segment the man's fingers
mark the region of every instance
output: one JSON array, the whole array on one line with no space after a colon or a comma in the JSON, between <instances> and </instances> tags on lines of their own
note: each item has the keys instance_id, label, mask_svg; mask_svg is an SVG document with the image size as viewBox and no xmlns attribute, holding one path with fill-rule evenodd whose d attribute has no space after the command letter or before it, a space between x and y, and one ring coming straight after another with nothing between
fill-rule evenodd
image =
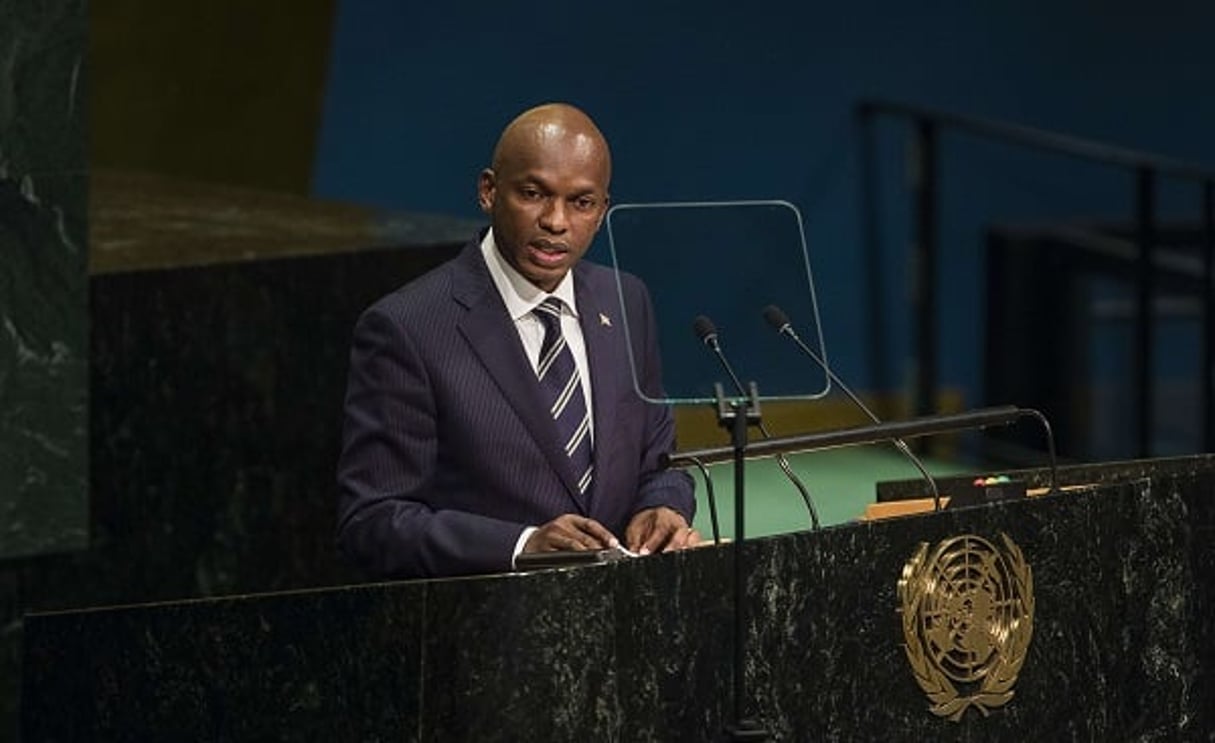
<instances>
[{"instance_id":1,"label":"man's fingers","mask_svg":"<svg viewBox=\"0 0 1215 743\"><path fill-rule=\"evenodd\" d=\"M699 543L700 539L699 533L693 527L682 527L677 529L665 546L664 551L672 551L685 549Z\"/></svg>"},{"instance_id":2,"label":"man's fingers","mask_svg":"<svg viewBox=\"0 0 1215 743\"><path fill-rule=\"evenodd\" d=\"M631 550L635 552L639 550L645 536L645 529L642 519L635 518L631 520L625 531L625 538L626 546Z\"/></svg>"},{"instance_id":3,"label":"man's fingers","mask_svg":"<svg viewBox=\"0 0 1215 743\"><path fill-rule=\"evenodd\" d=\"M672 509L659 507L640 512L633 517L626 530L626 537L629 548L641 554L649 554L660 550L667 551L682 549L699 541L699 536L687 523L682 515Z\"/></svg>"},{"instance_id":4,"label":"man's fingers","mask_svg":"<svg viewBox=\"0 0 1215 743\"><path fill-rule=\"evenodd\" d=\"M660 519L656 519L653 527L642 546L640 551L644 554L652 553L664 548L668 544L675 534L678 527L669 521Z\"/></svg>"},{"instance_id":5,"label":"man's fingers","mask_svg":"<svg viewBox=\"0 0 1215 743\"><path fill-rule=\"evenodd\" d=\"M566 551L580 551L608 548L615 539L605 528L592 519L572 514L558 517L538 528L525 545L524 552Z\"/></svg>"},{"instance_id":6,"label":"man's fingers","mask_svg":"<svg viewBox=\"0 0 1215 743\"><path fill-rule=\"evenodd\" d=\"M701 538L698 532L687 524L683 516L670 509L658 508L637 513L625 529L626 547L640 554L647 554L684 549L700 542ZM573 514L566 514L542 526L525 547L525 551L584 550L606 549L616 546L621 542L597 520Z\"/></svg>"},{"instance_id":7,"label":"man's fingers","mask_svg":"<svg viewBox=\"0 0 1215 743\"><path fill-rule=\"evenodd\" d=\"M645 555L646 544L660 520L658 516L660 509L648 509L639 512L631 519L626 529L626 543L629 549Z\"/></svg>"},{"instance_id":8,"label":"man's fingers","mask_svg":"<svg viewBox=\"0 0 1215 743\"><path fill-rule=\"evenodd\" d=\"M571 514L567 514L551 521L540 529L543 534L543 545L539 549L583 551L608 548L616 541L614 536L604 527L595 520Z\"/></svg>"},{"instance_id":9,"label":"man's fingers","mask_svg":"<svg viewBox=\"0 0 1215 743\"><path fill-rule=\"evenodd\" d=\"M595 548L609 548L617 545L619 541L614 535L601 524L593 519L586 518L577 523L578 527L584 535L589 535L595 542Z\"/></svg>"}]
</instances>

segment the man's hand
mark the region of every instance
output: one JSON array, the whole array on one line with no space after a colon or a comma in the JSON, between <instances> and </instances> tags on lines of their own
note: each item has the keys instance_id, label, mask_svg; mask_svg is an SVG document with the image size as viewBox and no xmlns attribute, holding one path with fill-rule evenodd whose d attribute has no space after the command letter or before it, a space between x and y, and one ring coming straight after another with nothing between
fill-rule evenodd
<instances>
[{"instance_id":1,"label":"man's hand","mask_svg":"<svg viewBox=\"0 0 1215 743\"><path fill-rule=\"evenodd\" d=\"M597 521L574 514L564 514L541 526L529 537L523 548L522 553L529 553L559 551L583 551L613 548L619 544L619 540Z\"/></svg>"},{"instance_id":2,"label":"man's hand","mask_svg":"<svg viewBox=\"0 0 1215 743\"><path fill-rule=\"evenodd\" d=\"M640 554L648 554L660 550L665 552L683 549L698 544L701 540L699 533L690 527L682 515L669 507L657 507L638 512L631 520L625 532L627 548Z\"/></svg>"}]
</instances>

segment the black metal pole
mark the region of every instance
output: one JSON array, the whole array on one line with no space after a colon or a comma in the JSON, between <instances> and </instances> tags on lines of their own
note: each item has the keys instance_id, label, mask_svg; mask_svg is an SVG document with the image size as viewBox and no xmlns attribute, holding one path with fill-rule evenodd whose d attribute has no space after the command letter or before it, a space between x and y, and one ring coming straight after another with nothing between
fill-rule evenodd
<instances>
[{"instance_id":1,"label":"black metal pole","mask_svg":"<svg viewBox=\"0 0 1215 743\"><path fill-rule=\"evenodd\" d=\"M914 195L916 219L915 242L913 254L914 268L914 280L912 302L916 314L917 330L915 338L916 372L913 415L925 415L932 413L935 407L937 366L937 334L936 330L937 300L936 280L937 266L938 217L937 213L938 179L937 167L938 129L936 123L926 119L919 119L916 126L916 137L911 166L913 170L911 180Z\"/></svg>"},{"instance_id":2,"label":"black metal pole","mask_svg":"<svg viewBox=\"0 0 1215 743\"><path fill-rule=\"evenodd\" d=\"M1203 214L1204 269L1203 360L1202 372L1203 416L1204 425L1203 450L1208 452L1215 451L1215 180L1209 179L1203 182L1202 210Z\"/></svg>"},{"instance_id":3,"label":"black metal pole","mask_svg":"<svg viewBox=\"0 0 1215 743\"><path fill-rule=\"evenodd\" d=\"M1033 417L1042 425L1047 440L1051 472L1056 470L1056 452L1052 430L1045 416L1036 410L1011 406L1002 406L949 414L941 414L904 421L864 425L816 433L777 437L747 445L746 454L751 457L775 456L780 453L808 452L840 447L891 441L931 435L981 429L1011 423L1023 417ZM733 445L672 453L659 458L663 468L689 466L696 463L715 463L735 460L738 450Z\"/></svg>"},{"instance_id":4,"label":"black metal pole","mask_svg":"<svg viewBox=\"0 0 1215 743\"><path fill-rule=\"evenodd\" d=\"M735 539L733 544L735 601L734 650L734 721L739 724L746 719L745 666L746 652L745 583L746 579L742 549L745 539L745 514L744 501L745 479L745 449L747 441L747 419L746 402L734 403L735 416L732 429L732 441L734 452Z\"/></svg>"},{"instance_id":5,"label":"black metal pole","mask_svg":"<svg viewBox=\"0 0 1215 743\"><path fill-rule=\"evenodd\" d=\"M1151 453L1153 402L1151 373L1153 356L1153 300L1155 283L1152 257L1155 240L1155 171L1149 167L1140 167L1137 171L1136 206L1137 248L1136 312L1134 330L1134 356L1132 369L1135 418L1137 426L1136 456L1148 457Z\"/></svg>"},{"instance_id":6,"label":"black metal pole","mask_svg":"<svg viewBox=\"0 0 1215 743\"><path fill-rule=\"evenodd\" d=\"M746 454L751 458L771 456L781 453L806 452L934 435L967 431L1008 424L1032 414L1029 410L1012 406L1000 406L948 414L938 414L909 420L860 425L812 433L776 437L747 444ZM689 467L696 459L707 464L732 461L736 453L731 445L676 452L660 457L661 467Z\"/></svg>"},{"instance_id":7,"label":"black metal pole","mask_svg":"<svg viewBox=\"0 0 1215 743\"><path fill-rule=\"evenodd\" d=\"M745 465L748 441L748 424L758 422L758 395L753 384L751 398L733 401L728 407L732 411L731 442L733 453L735 500L735 536L732 545L734 568L734 640L733 685L734 707L733 724L726 729L732 741L766 741L769 737L765 729L746 716L747 697L746 690L746 637L747 625L746 580L747 574L744 561L745 525ZM721 391L718 387L719 410L723 410Z\"/></svg>"}]
</instances>

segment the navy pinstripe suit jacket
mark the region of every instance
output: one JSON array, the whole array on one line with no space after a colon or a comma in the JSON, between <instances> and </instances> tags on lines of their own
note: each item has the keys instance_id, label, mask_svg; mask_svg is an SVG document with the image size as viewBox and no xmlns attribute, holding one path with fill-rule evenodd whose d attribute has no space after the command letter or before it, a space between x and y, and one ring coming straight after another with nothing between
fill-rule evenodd
<instances>
[{"instance_id":1,"label":"navy pinstripe suit jacket","mask_svg":"<svg viewBox=\"0 0 1215 743\"><path fill-rule=\"evenodd\" d=\"M629 518L639 510L664 504L682 513L690 524L694 513L693 486L685 472L659 470L657 456L674 448L674 424L669 408L643 402L634 390L615 276L612 270L583 261L574 266L575 293L588 356L595 430L595 479L589 494L581 496L513 323L485 265L477 240L471 241L457 257L384 298L366 310L354 328L339 471L338 542L343 552L376 577L423 577L506 571L521 530L573 511L595 518L621 539ZM660 362L650 300L642 282L626 274L622 279L624 303L641 385L647 392L661 390Z\"/></svg>"}]
</instances>

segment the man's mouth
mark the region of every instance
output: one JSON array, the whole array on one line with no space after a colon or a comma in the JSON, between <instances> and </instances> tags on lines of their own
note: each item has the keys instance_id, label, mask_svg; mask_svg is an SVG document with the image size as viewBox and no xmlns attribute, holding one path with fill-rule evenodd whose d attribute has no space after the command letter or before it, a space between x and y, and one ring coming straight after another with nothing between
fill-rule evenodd
<instances>
[{"instance_id":1,"label":"man's mouth","mask_svg":"<svg viewBox=\"0 0 1215 743\"><path fill-rule=\"evenodd\" d=\"M552 254L564 253L569 252L569 248L564 243L554 242L542 239L538 239L531 242L532 247L542 252Z\"/></svg>"},{"instance_id":2,"label":"man's mouth","mask_svg":"<svg viewBox=\"0 0 1215 743\"><path fill-rule=\"evenodd\" d=\"M561 264L569 251L568 247L562 244L552 242L545 240L536 240L529 244L532 250L533 259L542 265L552 266Z\"/></svg>"}]
</instances>

